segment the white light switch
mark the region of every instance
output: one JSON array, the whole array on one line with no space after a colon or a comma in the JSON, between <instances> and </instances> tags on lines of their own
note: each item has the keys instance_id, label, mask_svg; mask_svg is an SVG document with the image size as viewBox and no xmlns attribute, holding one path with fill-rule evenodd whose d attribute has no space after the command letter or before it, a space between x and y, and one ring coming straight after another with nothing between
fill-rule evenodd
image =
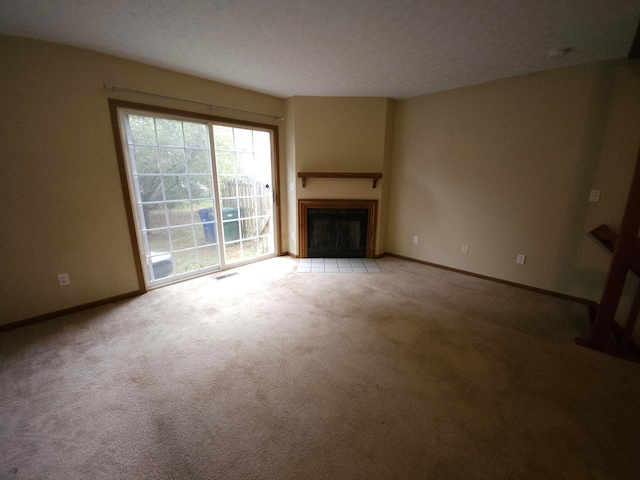
<instances>
[{"instance_id":1,"label":"white light switch","mask_svg":"<svg viewBox=\"0 0 640 480\"><path fill-rule=\"evenodd\" d=\"M598 202L600 198L601 191L599 190L594 190L591 190L589 198L590 203L591 202Z\"/></svg>"}]
</instances>

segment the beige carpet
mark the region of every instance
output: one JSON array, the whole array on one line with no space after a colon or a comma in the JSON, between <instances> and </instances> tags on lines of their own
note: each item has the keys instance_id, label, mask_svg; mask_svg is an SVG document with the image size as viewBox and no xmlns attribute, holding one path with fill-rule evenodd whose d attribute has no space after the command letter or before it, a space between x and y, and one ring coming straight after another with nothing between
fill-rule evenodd
<instances>
[{"instance_id":1,"label":"beige carpet","mask_svg":"<svg viewBox=\"0 0 640 480\"><path fill-rule=\"evenodd\" d=\"M284 256L237 270L240 274L217 281L214 274L153 291L144 296L0 335L0 479L339 479L346 478L379 479L640 479L640 366L573 345L573 336L583 334L588 322L586 306L389 257L378 260L382 273L329 274L296 273L296 260Z\"/></svg>"}]
</instances>

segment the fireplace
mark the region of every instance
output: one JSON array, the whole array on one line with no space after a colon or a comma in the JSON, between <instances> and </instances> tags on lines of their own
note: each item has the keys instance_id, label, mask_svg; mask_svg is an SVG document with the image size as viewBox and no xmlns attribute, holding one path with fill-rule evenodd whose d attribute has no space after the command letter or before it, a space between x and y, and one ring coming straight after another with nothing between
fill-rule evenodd
<instances>
[{"instance_id":1,"label":"fireplace","mask_svg":"<svg viewBox=\"0 0 640 480\"><path fill-rule=\"evenodd\" d=\"M375 249L375 243L377 200L336 200L315 199L311 200L299 200L298 221L299 257L356 258L360 257L373 258Z\"/></svg>"}]
</instances>

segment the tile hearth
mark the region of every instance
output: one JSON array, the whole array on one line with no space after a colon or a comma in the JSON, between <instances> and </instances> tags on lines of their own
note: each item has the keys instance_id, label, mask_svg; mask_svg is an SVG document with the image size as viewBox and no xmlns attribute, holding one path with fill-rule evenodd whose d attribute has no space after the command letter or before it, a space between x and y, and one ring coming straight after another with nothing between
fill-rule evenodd
<instances>
[{"instance_id":1,"label":"tile hearth","mask_svg":"<svg viewBox=\"0 0 640 480\"><path fill-rule=\"evenodd\" d=\"M381 272L375 260L368 258L303 258L298 261L297 273L370 273Z\"/></svg>"}]
</instances>

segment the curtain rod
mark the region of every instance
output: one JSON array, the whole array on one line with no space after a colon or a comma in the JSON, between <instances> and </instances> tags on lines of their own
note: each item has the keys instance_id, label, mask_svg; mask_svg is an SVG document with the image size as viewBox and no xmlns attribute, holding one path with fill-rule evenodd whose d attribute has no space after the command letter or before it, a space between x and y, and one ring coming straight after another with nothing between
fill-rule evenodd
<instances>
[{"instance_id":1,"label":"curtain rod","mask_svg":"<svg viewBox=\"0 0 640 480\"><path fill-rule=\"evenodd\" d=\"M277 115L259 113L227 107L207 103L170 96L153 93L106 84L103 85L105 91L117 92L118 91L134 93L166 99L175 100L191 103L208 107L210 109L214 109L214 108L232 111L239 113L263 116L284 122L285 118Z\"/></svg>"}]
</instances>

